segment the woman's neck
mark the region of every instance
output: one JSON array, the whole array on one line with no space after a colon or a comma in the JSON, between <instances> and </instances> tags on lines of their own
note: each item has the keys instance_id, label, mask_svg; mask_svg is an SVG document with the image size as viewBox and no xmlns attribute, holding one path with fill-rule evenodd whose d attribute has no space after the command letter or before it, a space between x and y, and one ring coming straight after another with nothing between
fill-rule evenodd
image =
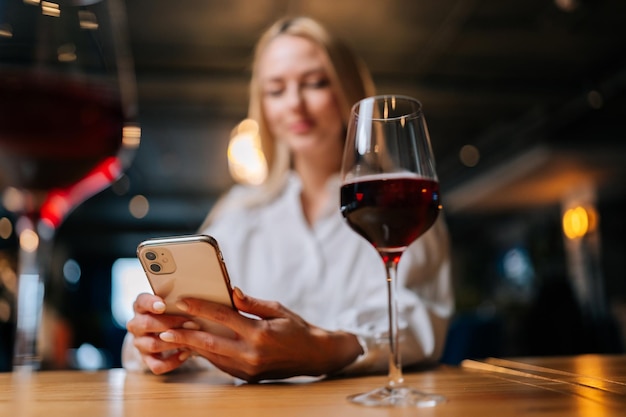
<instances>
[{"instance_id":1,"label":"woman's neck","mask_svg":"<svg viewBox=\"0 0 626 417\"><path fill-rule=\"evenodd\" d=\"M330 196L327 184L329 178L336 174L339 169L339 165L330 158L322 163L307 163L304 161L296 161L294 167L299 176L302 185L301 200L303 214L309 225L313 225L320 217L327 202Z\"/></svg>"}]
</instances>

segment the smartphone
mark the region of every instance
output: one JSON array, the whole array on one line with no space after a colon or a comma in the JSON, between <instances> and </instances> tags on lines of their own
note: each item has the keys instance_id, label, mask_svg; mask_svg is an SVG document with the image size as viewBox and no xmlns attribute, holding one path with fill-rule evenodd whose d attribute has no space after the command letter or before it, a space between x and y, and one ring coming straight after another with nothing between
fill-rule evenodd
<instances>
[{"instance_id":1,"label":"smartphone","mask_svg":"<svg viewBox=\"0 0 626 417\"><path fill-rule=\"evenodd\" d=\"M153 292L164 299L166 306L166 313L172 314L187 315L176 307L176 301L183 297L191 297L204 299L223 304L235 309L232 297L232 290L228 273L217 240L207 235L188 235L149 239L140 243L137 248L137 256L144 270ZM233 331L220 324L196 317L189 317L194 321L204 330L224 336L234 336Z\"/></svg>"}]
</instances>

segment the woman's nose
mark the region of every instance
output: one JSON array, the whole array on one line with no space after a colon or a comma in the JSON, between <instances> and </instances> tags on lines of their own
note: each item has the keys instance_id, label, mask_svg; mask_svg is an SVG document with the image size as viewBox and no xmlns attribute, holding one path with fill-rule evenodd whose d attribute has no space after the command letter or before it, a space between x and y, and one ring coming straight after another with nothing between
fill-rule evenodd
<instances>
[{"instance_id":1,"label":"woman's nose","mask_svg":"<svg viewBox=\"0 0 626 417\"><path fill-rule=\"evenodd\" d=\"M288 105L293 108L302 108L303 104L304 104L304 100L301 89L295 86L287 89L286 100Z\"/></svg>"}]
</instances>

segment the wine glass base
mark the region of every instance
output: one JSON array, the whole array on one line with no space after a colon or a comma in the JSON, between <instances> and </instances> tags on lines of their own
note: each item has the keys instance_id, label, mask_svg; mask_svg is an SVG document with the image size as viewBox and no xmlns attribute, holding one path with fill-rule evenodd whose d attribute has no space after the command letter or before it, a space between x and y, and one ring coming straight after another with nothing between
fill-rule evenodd
<instances>
[{"instance_id":1,"label":"wine glass base","mask_svg":"<svg viewBox=\"0 0 626 417\"><path fill-rule=\"evenodd\" d=\"M352 395L348 397L349 401L360 405L372 407L406 407L423 408L435 406L446 401L445 397L439 395L426 393L407 387L398 387L394 388L386 387L381 387L368 392Z\"/></svg>"}]
</instances>

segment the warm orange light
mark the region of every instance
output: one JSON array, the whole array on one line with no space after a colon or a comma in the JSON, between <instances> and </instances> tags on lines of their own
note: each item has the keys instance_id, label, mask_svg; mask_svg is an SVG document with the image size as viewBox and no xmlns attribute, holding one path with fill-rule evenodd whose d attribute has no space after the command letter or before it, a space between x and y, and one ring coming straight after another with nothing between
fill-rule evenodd
<instances>
[{"instance_id":1,"label":"warm orange light","mask_svg":"<svg viewBox=\"0 0 626 417\"><path fill-rule=\"evenodd\" d=\"M227 153L229 170L234 180L240 183L257 185L263 182L267 176L268 170L266 159L261 147L261 142L258 133L258 125L254 120L246 119L239 124L233 131Z\"/></svg>"},{"instance_id":2,"label":"warm orange light","mask_svg":"<svg viewBox=\"0 0 626 417\"><path fill-rule=\"evenodd\" d=\"M597 228L598 224L598 214L596 210L592 207L587 207L586 210L588 218L588 233L594 232Z\"/></svg>"},{"instance_id":3,"label":"warm orange light","mask_svg":"<svg viewBox=\"0 0 626 417\"><path fill-rule=\"evenodd\" d=\"M13 36L13 30L11 26L11 25L2 23L4 24L0 24L0 37L7 38L12 38Z\"/></svg>"},{"instance_id":4,"label":"warm orange light","mask_svg":"<svg viewBox=\"0 0 626 417\"><path fill-rule=\"evenodd\" d=\"M138 125L132 124L128 124L123 127L123 138L122 136L123 145L131 149L134 149L139 147L141 139L141 129Z\"/></svg>"},{"instance_id":5,"label":"warm orange light","mask_svg":"<svg viewBox=\"0 0 626 417\"><path fill-rule=\"evenodd\" d=\"M2 195L2 203L7 210L14 212L19 212L25 210L26 200L24 194L16 188L12 187L7 187L4 191Z\"/></svg>"},{"instance_id":6,"label":"warm orange light","mask_svg":"<svg viewBox=\"0 0 626 417\"><path fill-rule=\"evenodd\" d=\"M92 12L84 10L80 10L78 13L80 25L81 29L90 30L94 30L98 29L98 21L96 15Z\"/></svg>"},{"instance_id":7,"label":"warm orange light","mask_svg":"<svg viewBox=\"0 0 626 417\"><path fill-rule=\"evenodd\" d=\"M56 17L60 17L61 13L59 4L53 2L45 1L41 1L42 14L46 16Z\"/></svg>"},{"instance_id":8,"label":"warm orange light","mask_svg":"<svg viewBox=\"0 0 626 417\"><path fill-rule=\"evenodd\" d=\"M5 240L9 238L12 235L13 231L13 226L10 220L6 217L2 217L1 219L0 217L0 238Z\"/></svg>"},{"instance_id":9,"label":"warm orange light","mask_svg":"<svg viewBox=\"0 0 626 417\"><path fill-rule=\"evenodd\" d=\"M595 228L597 220L596 219L595 210L588 210L581 206L576 206L578 207L568 209L563 215L562 224L564 233L568 239L576 239L582 237Z\"/></svg>"},{"instance_id":10,"label":"warm orange light","mask_svg":"<svg viewBox=\"0 0 626 417\"><path fill-rule=\"evenodd\" d=\"M61 62L72 62L76 61L77 57L76 52L76 48L74 44L69 43L60 46L57 50L57 59Z\"/></svg>"},{"instance_id":11,"label":"warm orange light","mask_svg":"<svg viewBox=\"0 0 626 417\"><path fill-rule=\"evenodd\" d=\"M19 239L19 243L21 248L25 251L31 253L36 251L39 245L39 236L31 229L26 229L20 234Z\"/></svg>"}]
</instances>

